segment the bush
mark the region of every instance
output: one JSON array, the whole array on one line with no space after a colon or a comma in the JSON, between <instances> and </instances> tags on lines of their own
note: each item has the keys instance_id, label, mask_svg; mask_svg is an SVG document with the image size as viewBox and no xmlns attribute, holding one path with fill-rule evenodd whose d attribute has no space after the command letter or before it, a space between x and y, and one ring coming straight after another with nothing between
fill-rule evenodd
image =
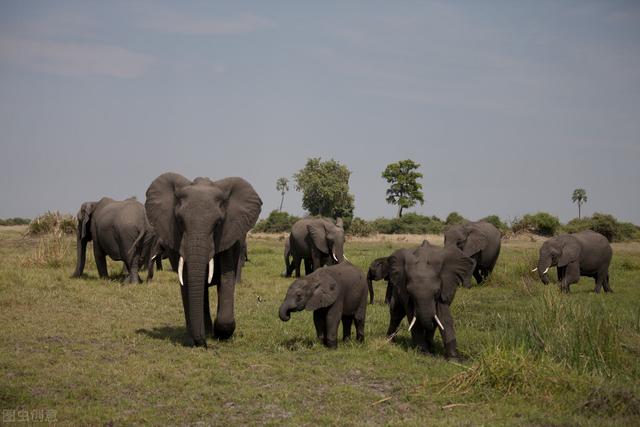
<instances>
[{"instance_id":1,"label":"bush","mask_svg":"<svg viewBox=\"0 0 640 427\"><path fill-rule=\"evenodd\" d=\"M356 217L351 222L347 230L347 234L355 236L360 236L364 237L368 236L374 232L374 229L372 225L362 218Z\"/></svg>"},{"instance_id":2,"label":"bush","mask_svg":"<svg viewBox=\"0 0 640 427\"><path fill-rule=\"evenodd\" d=\"M445 225L449 226L463 223L467 221L465 218L458 213L454 211L454 212L449 213L445 221Z\"/></svg>"},{"instance_id":3,"label":"bush","mask_svg":"<svg viewBox=\"0 0 640 427\"><path fill-rule=\"evenodd\" d=\"M371 223L373 229L379 233L390 234L441 234L445 225L438 217L434 216L429 217L414 213L409 213L400 218L389 219L385 218L378 218Z\"/></svg>"},{"instance_id":4,"label":"bush","mask_svg":"<svg viewBox=\"0 0 640 427\"><path fill-rule=\"evenodd\" d=\"M49 211L37 217L30 222L28 228L28 234L35 235L54 233L59 231L63 234L71 234L75 233L77 226L76 218L70 214L62 214L59 212L53 212Z\"/></svg>"},{"instance_id":5,"label":"bush","mask_svg":"<svg viewBox=\"0 0 640 427\"><path fill-rule=\"evenodd\" d=\"M496 228L502 232L503 232L507 231L509 227L508 227L506 223L502 222L498 215L490 215L480 220L490 223L496 227Z\"/></svg>"},{"instance_id":6,"label":"bush","mask_svg":"<svg viewBox=\"0 0 640 427\"><path fill-rule=\"evenodd\" d=\"M71 252L69 244L69 240L65 237L65 233L59 228L50 233L47 233L39 239L38 243L31 255L21 259L22 266L27 268L36 267L42 267L61 268Z\"/></svg>"},{"instance_id":7,"label":"bush","mask_svg":"<svg viewBox=\"0 0 640 427\"><path fill-rule=\"evenodd\" d=\"M266 219L260 220L252 230L256 232L275 233L290 231L292 226L299 218L295 216L291 215L286 212L280 212L276 210L273 210Z\"/></svg>"},{"instance_id":8,"label":"bush","mask_svg":"<svg viewBox=\"0 0 640 427\"><path fill-rule=\"evenodd\" d=\"M512 232L518 232L525 231L546 236L554 236L560 227L560 223L557 217L545 212L539 212L535 214L525 214L522 219L516 219L512 224Z\"/></svg>"},{"instance_id":9,"label":"bush","mask_svg":"<svg viewBox=\"0 0 640 427\"><path fill-rule=\"evenodd\" d=\"M0 219L0 226L25 225L28 224L32 221L28 218L24 218L14 217L15 218Z\"/></svg>"},{"instance_id":10,"label":"bush","mask_svg":"<svg viewBox=\"0 0 640 427\"><path fill-rule=\"evenodd\" d=\"M631 223L624 223L618 222L616 218L609 214L598 213L594 213L592 217L578 218L573 219L564 226L563 230L568 233L574 233L586 230L593 230L605 236L610 241L620 241L631 240L640 238L640 229L635 225Z\"/></svg>"}]
</instances>

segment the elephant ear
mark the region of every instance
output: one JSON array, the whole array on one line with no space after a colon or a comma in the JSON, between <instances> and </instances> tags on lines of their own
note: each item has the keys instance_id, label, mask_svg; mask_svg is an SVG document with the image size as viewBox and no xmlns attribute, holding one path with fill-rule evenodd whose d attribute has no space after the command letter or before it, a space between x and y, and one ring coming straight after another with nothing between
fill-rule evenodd
<instances>
[{"instance_id":1,"label":"elephant ear","mask_svg":"<svg viewBox=\"0 0 640 427\"><path fill-rule=\"evenodd\" d=\"M248 232L256 223L261 211L262 202L259 196L250 183L242 178L236 177L230 177L214 182L214 185L222 189L225 195L225 218L221 228L221 232L216 237L215 247L216 253L222 252L230 248L238 241L244 241Z\"/></svg>"},{"instance_id":2,"label":"elephant ear","mask_svg":"<svg viewBox=\"0 0 640 427\"><path fill-rule=\"evenodd\" d=\"M149 221L154 228L163 245L175 252L179 252L180 247L181 233L178 227L175 215L175 209L177 202L176 192L181 188L191 184L189 180L180 174L169 172L161 175L154 180L146 191L146 196L145 209Z\"/></svg>"},{"instance_id":3,"label":"elephant ear","mask_svg":"<svg viewBox=\"0 0 640 427\"><path fill-rule=\"evenodd\" d=\"M321 270L318 273L318 281L319 283L307 303L305 308L312 311L332 305L337 299L339 291L337 283L331 275Z\"/></svg>"},{"instance_id":4,"label":"elephant ear","mask_svg":"<svg viewBox=\"0 0 640 427\"><path fill-rule=\"evenodd\" d=\"M466 277L472 273L475 264L474 261L454 245L443 248L444 253L444 257L440 271L440 277L442 281L440 299L446 304L450 304L453 300L458 286Z\"/></svg>"},{"instance_id":5,"label":"elephant ear","mask_svg":"<svg viewBox=\"0 0 640 427\"><path fill-rule=\"evenodd\" d=\"M407 249L400 249L389 256L389 280L394 289L397 293L407 313L409 313L409 295L407 291L406 274L406 266L408 262L417 263L417 258Z\"/></svg>"},{"instance_id":6,"label":"elephant ear","mask_svg":"<svg viewBox=\"0 0 640 427\"><path fill-rule=\"evenodd\" d=\"M330 252L327 244L326 233L326 229L323 221L319 220L317 221L312 221L307 225L307 229L311 237L313 243L317 249L326 254Z\"/></svg>"},{"instance_id":7,"label":"elephant ear","mask_svg":"<svg viewBox=\"0 0 640 427\"><path fill-rule=\"evenodd\" d=\"M463 251L466 256L471 256L477 253L486 248L488 240L485 234L478 230L472 228L472 230L467 237L464 247Z\"/></svg>"},{"instance_id":8,"label":"elephant ear","mask_svg":"<svg viewBox=\"0 0 640 427\"><path fill-rule=\"evenodd\" d=\"M80 230L80 234L81 239L85 239L90 232L89 230L91 217L95 209L96 202L86 202L82 204L80 209L77 215L77 218Z\"/></svg>"},{"instance_id":9,"label":"elephant ear","mask_svg":"<svg viewBox=\"0 0 640 427\"><path fill-rule=\"evenodd\" d=\"M557 264L558 267L563 267L569 264L578 260L580 253L580 246L578 242L572 241L572 242L565 244L563 248Z\"/></svg>"}]
</instances>

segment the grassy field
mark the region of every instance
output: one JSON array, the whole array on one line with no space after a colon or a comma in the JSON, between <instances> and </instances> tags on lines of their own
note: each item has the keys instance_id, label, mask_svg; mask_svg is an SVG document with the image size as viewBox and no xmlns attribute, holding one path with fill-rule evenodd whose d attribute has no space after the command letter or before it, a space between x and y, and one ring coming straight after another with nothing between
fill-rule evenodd
<instances>
[{"instance_id":1,"label":"grassy field","mask_svg":"<svg viewBox=\"0 0 640 427\"><path fill-rule=\"evenodd\" d=\"M114 424L321 425L640 425L640 243L615 244L611 278L614 295L594 295L592 279L572 286L571 295L561 295L554 284L544 287L529 270L535 265L539 242L507 242L491 280L484 286L459 290L452 306L463 363L449 363L444 358L420 355L411 348L405 320L396 343L385 340L388 316L382 281L376 284L376 303L368 307L365 344L339 342L338 351L327 350L315 340L311 312L293 313L290 323L278 320L278 307L291 281L278 276L283 269L282 242L275 239L249 239L249 262L236 291L236 335L224 344L210 339L208 350L184 347L186 333L176 274L166 271L157 273L152 284L124 285L119 281L120 263L109 263L112 280L99 280L92 257L88 256L86 278L70 280L75 263L75 242L72 237L23 238L24 227L0 227L0 403L5 423L24 415L26 411L43 411L59 424ZM345 251L352 262L364 269L373 259L414 243L409 241L349 241Z\"/></svg>"}]
</instances>

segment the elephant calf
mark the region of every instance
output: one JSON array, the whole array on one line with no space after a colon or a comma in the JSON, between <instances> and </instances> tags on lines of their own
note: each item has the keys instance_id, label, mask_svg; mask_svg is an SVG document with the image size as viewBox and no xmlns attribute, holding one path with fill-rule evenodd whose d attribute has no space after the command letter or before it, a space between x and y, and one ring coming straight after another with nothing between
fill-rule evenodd
<instances>
[{"instance_id":1,"label":"elephant calf","mask_svg":"<svg viewBox=\"0 0 640 427\"><path fill-rule=\"evenodd\" d=\"M367 275L367 279L371 304L373 304L374 298L373 281L385 280L387 283L385 298L385 304L389 304L391 299L392 289L389 274L389 266L388 257L382 257L374 260L370 265Z\"/></svg>"},{"instance_id":2,"label":"elephant calf","mask_svg":"<svg viewBox=\"0 0 640 427\"><path fill-rule=\"evenodd\" d=\"M556 266L558 278L562 292L568 293L570 285L578 282L581 276L591 277L595 279L595 292L599 293L602 287L607 292L612 292L609 282L609 274L608 270L612 255L612 249L607 239L602 234L589 230L571 234L563 234L549 239L540 247L538 265L533 271L537 271L543 283L548 284L549 280L547 274L550 267Z\"/></svg>"},{"instance_id":3,"label":"elephant calf","mask_svg":"<svg viewBox=\"0 0 640 427\"><path fill-rule=\"evenodd\" d=\"M347 262L318 269L303 278L298 279L292 283L280 308L279 313L281 321L289 321L291 312L305 309L313 311L313 318L318 338L329 348L336 348L338 328L341 319L343 326L343 340L348 340L351 335L351 325L355 322L356 338L359 342L364 342L364 331L367 302L367 283L363 273L360 269Z\"/></svg>"},{"instance_id":4,"label":"elephant calf","mask_svg":"<svg viewBox=\"0 0 640 427\"><path fill-rule=\"evenodd\" d=\"M108 256L117 261L123 261L127 275L126 283L140 283L139 269L148 265L152 251L156 244L156 235L147 219L144 206L135 199L129 199L122 201L116 201L105 196L99 202L87 202L83 203L77 215L78 224L77 233L77 265L72 277L78 277L83 273L86 257L86 246L89 241L93 241L93 252L98 271L101 278L108 277L106 258ZM153 275L152 269L149 271L148 281Z\"/></svg>"}]
</instances>

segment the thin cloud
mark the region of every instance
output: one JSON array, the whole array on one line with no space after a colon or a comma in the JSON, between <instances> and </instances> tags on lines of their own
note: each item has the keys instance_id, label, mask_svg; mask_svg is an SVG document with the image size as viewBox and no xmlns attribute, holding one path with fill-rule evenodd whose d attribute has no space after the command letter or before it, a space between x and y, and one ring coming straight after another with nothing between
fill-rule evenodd
<instances>
[{"instance_id":1,"label":"thin cloud","mask_svg":"<svg viewBox=\"0 0 640 427\"><path fill-rule=\"evenodd\" d=\"M95 75L122 78L134 78L142 75L149 66L156 61L153 57L116 46L103 44L88 44L66 43L25 39L3 38L0 42L0 60L27 67L39 71L68 76L90 76Z\"/></svg>"},{"instance_id":2,"label":"thin cloud","mask_svg":"<svg viewBox=\"0 0 640 427\"><path fill-rule=\"evenodd\" d=\"M144 29L176 34L199 35L234 35L251 33L271 28L275 26L274 22L270 19L253 15L242 16L237 18L223 19L202 17L171 12L161 12L145 18L140 24L140 27Z\"/></svg>"}]
</instances>

